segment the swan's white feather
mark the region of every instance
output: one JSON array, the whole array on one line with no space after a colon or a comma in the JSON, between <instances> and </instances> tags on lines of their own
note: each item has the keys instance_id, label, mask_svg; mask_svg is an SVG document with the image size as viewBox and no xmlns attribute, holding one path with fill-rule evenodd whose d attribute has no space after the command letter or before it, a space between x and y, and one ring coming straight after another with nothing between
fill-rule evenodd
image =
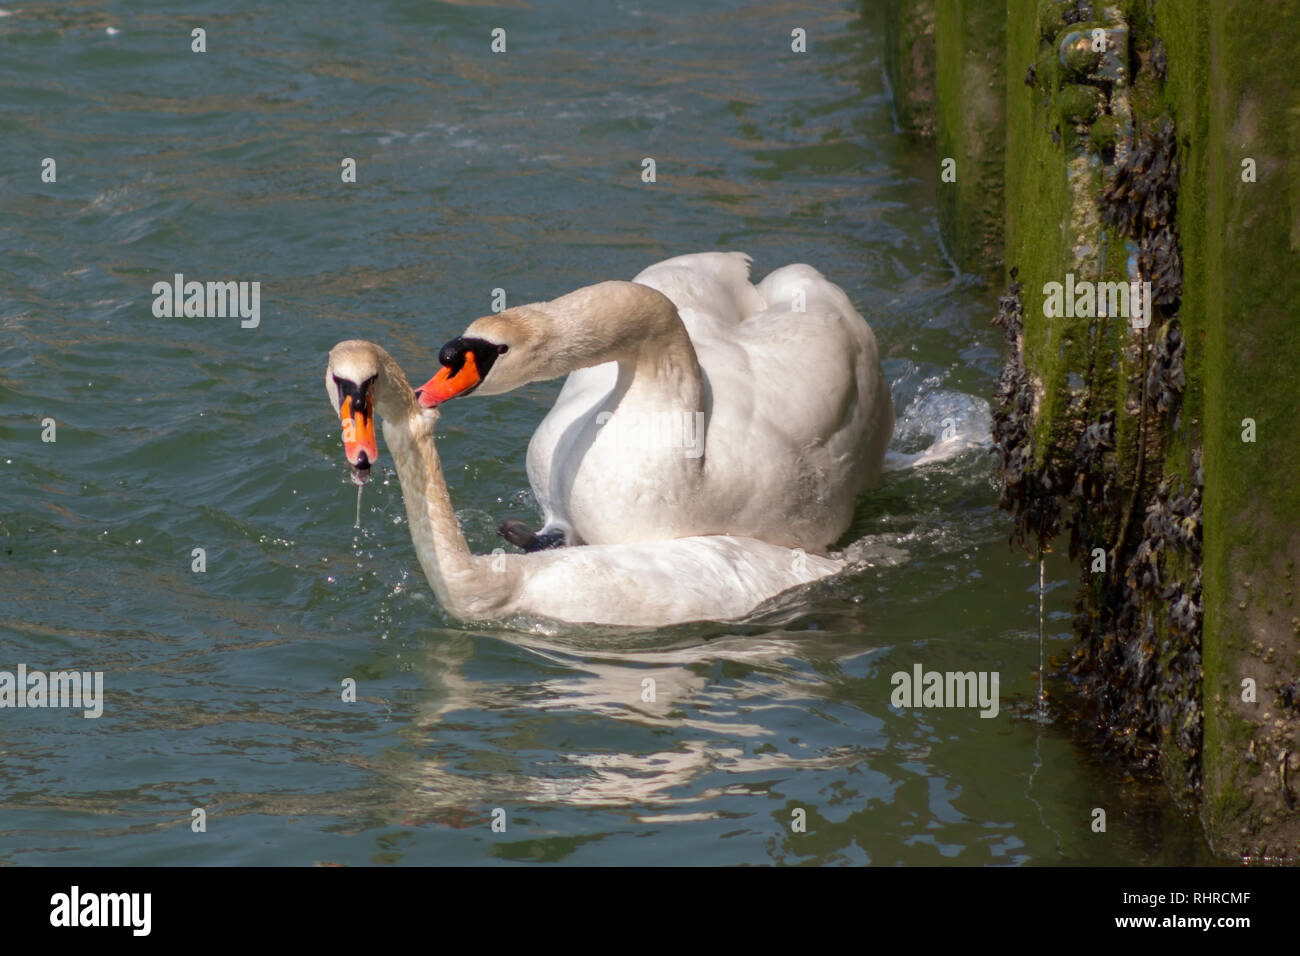
<instances>
[{"instance_id":1,"label":"swan's white feather","mask_svg":"<svg viewBox=\"0 0 1300 956\"><path fill-rule=\"evenodd\" d=\"M521 587L509 610L567 621L620 625L664 625L703 620L735 620L747 616L766 601L786 591L844 569L843 561L798 552L752 539L730 536L702 536L630 545L588 545L506 557L522 568Z\"/></svg>"},{"instance_id":2,"label":"swan's white feather","mask_svg":"<svg viewBox=\"0 0 1300 956\"><path fill-rule=\"evenodd\" d=\"M572 528L582 542L615 543L709 534L740 534L821 553L848 528L857 496L877 481L893 427L893 409L874 334L841 289L808 264L793 264L774 271L755 287L749 280L749 256L715 252L681 256L650 266L633 280L663 292L677 307L699 359L707 392L703 479L684 472L680 462L633 453L600 433L595 419L609 407L618 372L613 362L573 371L529 444L527 470L548 525ZM619 411L653 415L672 405L667 396Z\"/></svg>"}]
</instances>

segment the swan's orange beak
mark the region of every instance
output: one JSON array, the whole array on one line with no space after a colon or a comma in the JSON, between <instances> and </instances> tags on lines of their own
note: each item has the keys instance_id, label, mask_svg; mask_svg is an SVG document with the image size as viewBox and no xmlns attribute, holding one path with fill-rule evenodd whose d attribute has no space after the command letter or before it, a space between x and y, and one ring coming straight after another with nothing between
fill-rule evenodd
<instances>
[{"instance_id":1,"label":"swan's orange beak","mask_svg":"<svg viewBox=\"0 0 1300 956\"><path fill-rule=\"evenodd\" d=\"M459 370L454 373L446 364L427 382L415 391L421 407L431 408L477 386L482 380L473 351L466 351L463 356L464 361Z\"/></svg>"},{"instance_id":2,"label":"swan's orange beak","mask_svg":"<svg viewBox=\"0 0 1300 956\"><path fill-rule=\"evenodd\" d=\"M343 440L346 457L353 468L355 477L358 470L366 471L377 461L378 453L374 430L374 419L364 401L354 408L352 396L344 396L340 409L343 433Z\"/></svg>"}]
</instances>

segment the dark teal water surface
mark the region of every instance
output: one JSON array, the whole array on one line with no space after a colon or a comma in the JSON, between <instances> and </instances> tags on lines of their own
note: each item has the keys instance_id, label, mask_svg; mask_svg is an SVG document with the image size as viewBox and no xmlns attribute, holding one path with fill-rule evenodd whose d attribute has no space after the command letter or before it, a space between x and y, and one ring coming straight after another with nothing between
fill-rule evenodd
<instances>
[{"instance_id":1,"label":"dark teal water surface","mask_svg":"<svg viewBox=\"0 0 1300 956\"><path fill-rule=\"evenodd\" d=\"M0 668L102 670L106 710L96 721L69 710L0 709L0 862L27 864L835 863L916 864L1192 863L1208 859L1196 825L1150 787L1090 758L1063 725L1033 718L1038 652L1037 566L1008 548L982 422L1001 357L992 293L950 267L937 236L932 156L897 133L883 84L879 24L849 3L629 2L504 5L422 2L219 3L0 3L0 569ZM417 568L391 459L385 454L354 531L355 499L322 383L326 351L338 340L365 336L388 347L417 382L435 370L438 346L488 309L496 287L515 305L635 272L662 257L716 248L750 252L759 275L792 261L809 261L843 286L878 334L900 417L896 452L922 450L949 416L968 425L977 448L941 464L897 469L859 508L854 532L888 549L894 559L803 593L761 621L641 632L467 627L442 612ZM560 388L554 381L447 406L439 436L452 493L473 548L491 550L501 517L535 518L523 464L527 439ZM994 720L963 710L891 708L892 672L926 669L999 671L1003 706ZM154 317L152 285L172 277L261 282L261 320ZM1068 648L1073 571L1048 563L1048 653ZM793 28L807 30L808 53L790 52ZM357 183L341 183L342 158L357 160ZM1093 807L1108 809L1107 833L1092 832ZM493 28L506 29L507 53L489 51ZM642 158L656 159L657 183L641 182ZM190 52L194 27L206 29L207 53ZM657 702L641 701L643 678L656 678ZM192 572L192 549L206 549L207 572ZM57 182L41 181L43 158L57 161ZM192 809L206 810L207 832L192 832ZM340 700L345 678L357 681L357 702ZM807 811L807 833L792 832L794 810Z\"/></svg>"}]
</instances>

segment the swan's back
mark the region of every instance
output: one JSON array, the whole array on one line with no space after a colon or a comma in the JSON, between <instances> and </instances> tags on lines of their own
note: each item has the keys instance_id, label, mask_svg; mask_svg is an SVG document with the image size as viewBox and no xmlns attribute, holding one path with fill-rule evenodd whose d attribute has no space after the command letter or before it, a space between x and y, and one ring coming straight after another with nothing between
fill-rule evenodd
<instances>
[{"instance_id":1,"label":"swan's back","mask_svg":"<svg viewBox=\"0 0 1300 956\"><path fill-rule=\"evenodd\" d=\"M633 281L656 289L668 297L676 306L693 341L700 335L723 335L732 330L747 317L762 310L765 305L763 298L749 279L751 258L747 254L736 252L710 252L678 256L650 266L636 276Z\"/></svg>"}]
</instances>

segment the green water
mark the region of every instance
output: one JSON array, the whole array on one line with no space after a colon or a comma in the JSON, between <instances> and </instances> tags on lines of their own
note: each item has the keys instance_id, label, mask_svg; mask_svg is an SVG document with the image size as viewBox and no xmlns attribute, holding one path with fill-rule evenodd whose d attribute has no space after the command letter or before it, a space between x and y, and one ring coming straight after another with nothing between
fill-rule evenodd
<instances>
[{"instance_id":1,"label":"green water","mask_svg":"<svg viewBox=\"0 0 1300 956\"><path fill-rule=\"evenodd\" d=\"M214 14L161 3L26 3L0 18L0 469L0 670L102 670L107 698L101 719L59 709L0 709L0 862L32 864L827 863L918 864L1193 863L1209 859L1196 825L1153 788L1090 758L1065 725L1034 719L1038 658L1037 566L1008 549L981 422L1000 360L993 294L951 269L937 237L932 158L896 133L882 79L879 24L850 5L633 2L498 7L420 2L252 4L236 0ZM897 469L860 505L852 534L890 549L893 561L810 589L758 621L632 633L580 628L519 632L462 625L441 611L417 568L391 459L384 453L354 531L355 498L322 382L326 352L338 340L365 336L387 346L418 383L435 369L438 346L488 309L496 287L515 305L635 272L669 255L718 248L750 252L758 275L793 261L811 262L844 288L878 334L900 417L896 453L920 452L951 416L982 446L941 464ZM525 443L560 388L554 381L447 406L438 438L453 496L473 549L492 550L500 518L536 519L524 469ZM892 673L925 669L1000 672L1002 709L990 720L970 710L891 708ZM261 282L261 324L245 330L237 318L155 318L151 287L178 272L188 279ZM1068 649L1074 571L1057 559L1048 565L1048 653ZM191 53L190 29L205 27L208 53ZM489 52L492 28L507 29L507 53ZM792 28L807 30L808 53L790 52ZM342 158L357 160L357 183L340 182ZM656 159L657 183L641 182L642 158ZM56 159L57 182L41 181L42 158ZM192 809L206 810L207 832L192 832ZM1107 809L1106 833L1091 830L1095 807ZM340 700L345 678L357 681L357 702ZM656 679L656 701L641 700L643 678ZM206 572L192 571L193 548L206 550Z\"/></svg>"}]
</instances>

